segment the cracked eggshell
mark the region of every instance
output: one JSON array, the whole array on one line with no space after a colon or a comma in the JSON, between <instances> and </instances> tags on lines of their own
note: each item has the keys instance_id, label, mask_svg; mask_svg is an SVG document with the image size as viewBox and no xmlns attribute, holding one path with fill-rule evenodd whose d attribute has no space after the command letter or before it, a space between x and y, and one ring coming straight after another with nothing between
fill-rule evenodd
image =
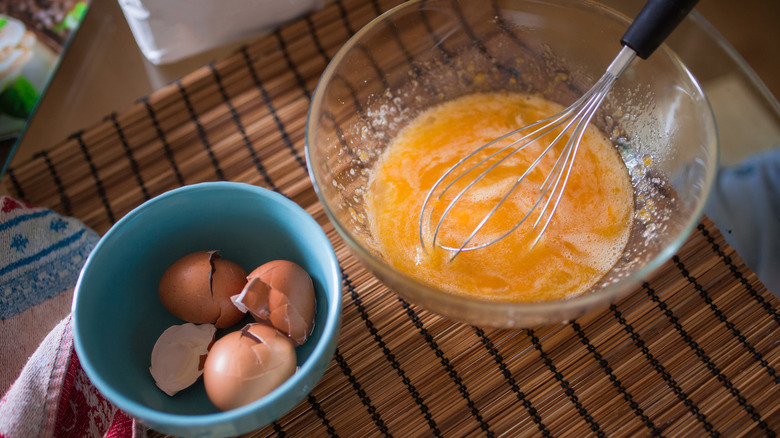
<instances>
[{"instance_id":1,"label":"cracked eggshell","mask_svg":"<svg viewBox=\"0 0 780 438\"><path fill-rule=\"evenodd\" d=\"M287 334L296 345L300 345L306 342L314 327L316 304L315 293L311 277L303 268L293 262L285 260L276 260L264 264L252 271L247 278L248 282L239 295L231 297L235 306L244 312L250 312L257 322L268 322L283 333Z\"/></svg>"},{"instance_id":2,"label":"cracked eggshell","mask_svg":"<svg viewBox=\"0 0 780 438\"><path fill-rule=\"evenodd\" d=\"M296 353L293 345L287 337L281 334L274 328L265 324L253 323L246 326L241 330L229 333L215 342L206 360L203 373L206 392L213 404L222 411L233 409L250 403L268 394L296 372Z\"/></svg>"},{"instance_id":3,"label":"cracked eggshell","mask_svg":"<svg viewBox=\"0 0 780 438\"><path fill-rule=\"evenodd\" d=\"M172 326L164 331L154 345L151 356L151 365L149 370L157 386L168 395L172 396L196 382L203 372L206 357L214 341L216 329L213 324L206 324L198 325L190 323Z\"/></svg>"},{"instance_id":4,"label":"cracked eggshell","mask_svg":"<svg viewBox=\"0 0 780 438\"><path fill-rule=\"evenodd\" d=\"M166 309L175 316L186 321L198 324L213 323L218 328L227 328L239 322L244 315L231 302L230 297L240 292L246 283L246 271L239 265L231 261L221 258L218 251L199 251L185 256L178 260L166 270L161 279L158 290L160 300Z\"/></svg>"}]
</instances>

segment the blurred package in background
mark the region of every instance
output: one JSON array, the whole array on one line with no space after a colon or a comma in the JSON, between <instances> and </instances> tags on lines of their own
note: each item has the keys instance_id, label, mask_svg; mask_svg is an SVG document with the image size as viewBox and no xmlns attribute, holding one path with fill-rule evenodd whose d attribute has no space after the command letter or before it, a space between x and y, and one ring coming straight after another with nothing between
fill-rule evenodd
<instances>
[{"instance_id":1,"label":"blurred package in background","mask_svg":"<svg viewBox=\"0 0 780 438\"><path fill-rule=\"evenodd\" d=\"M5 153L17 140L56 68L68 41L81 22L86 13L89 2L84 0L0 0L0 145Z\"/></svg>"},{"instance_id":2,"label":"blurred package in background","mask_svg":"<svg viewBox=\"0 0 780 438\"><path fill-rule=\"evenodd\" d=\"M122 0L118 0L135 39L144 56L155 65L175 62L185 58L222 45L271 30L281 24L322 6L323 0Z\"/></svg>"}]
</instances>

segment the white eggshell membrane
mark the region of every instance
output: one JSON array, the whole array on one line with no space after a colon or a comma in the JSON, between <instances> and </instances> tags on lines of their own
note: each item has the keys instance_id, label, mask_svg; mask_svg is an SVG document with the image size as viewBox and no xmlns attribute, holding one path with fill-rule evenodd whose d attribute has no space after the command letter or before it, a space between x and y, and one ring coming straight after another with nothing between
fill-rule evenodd
<instances>
[{"instance_id":1,"label":"white eggshell membrane","mask_svg":"<svg viewBox=\"0 0 780 438\"><path fill-rule=\"evenodd\" d=\"M157 386L168 395L172 396L196 382L203 372L201 365L204 356L208 354L210 345L214 340L216 329L213 324L200 324L187 323L173 326L164 331L155 344L152 350L150 372Z\"/></svg>"}]
</instances>

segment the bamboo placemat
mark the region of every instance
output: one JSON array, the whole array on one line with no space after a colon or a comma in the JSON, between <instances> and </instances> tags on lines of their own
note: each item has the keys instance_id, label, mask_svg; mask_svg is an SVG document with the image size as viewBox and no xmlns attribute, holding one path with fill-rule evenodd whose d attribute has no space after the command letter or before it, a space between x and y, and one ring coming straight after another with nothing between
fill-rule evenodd
<instances>
[{"instance_id":1,"label":"bamboo placemat","mask_svg":"<svg viewBox=\"0 0 780 438\"><path fill-rule=\"evenodd\" d=\"M682 249L636 292L605 310L568 324L529 330L499 330L478 328L449 321L399 298L357 263L329 223L309 183L303 151L305 118L310 96L325 65L345 41L372 18L396 4L399 0L342 0L289 25L221 61L203 67L122 111L50 148L39 151L29 162L11 168L3 181L9 191L18 198L77 217L100 233L138 204L180 185L215 180L241 181L273 189L296 201L318 220L333 243L343 274L343 330L335 357L321 382L307 399L282 418L248 436L439 436L556 435L774 436L780 425L780 319L778 302L744 264L711 221L704 217Z\"/></svg>"}]
</instances>

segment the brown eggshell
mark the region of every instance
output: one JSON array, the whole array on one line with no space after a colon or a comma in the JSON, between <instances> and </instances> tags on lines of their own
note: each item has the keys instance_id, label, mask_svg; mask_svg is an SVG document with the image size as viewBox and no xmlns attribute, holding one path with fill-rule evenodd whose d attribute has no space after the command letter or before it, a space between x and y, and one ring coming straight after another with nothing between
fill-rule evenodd
<instances>
[{"instance_id":1,"label":"brown eggshell","mask_svg":"<svg viewBox=\"0 0 780 438\"><path fill-rule=\"evenodd\" d=\"M258 322L268 322L276 328L289 336L296 345L302 345L313 332L316 307L315 294L311 278L305 270L295 263L284 260L275 260L262 265L249 274L247 285L238 296L232 297L234 304L243 311L249 311Z\"/></svg>"},{"instance_id":2,"label":"brown eggshell","mask_svg":"<svg viewBox=\"0 0 780 438\"><path fill-rule=\"evenodd\" d=\"M178 260L165 271L158 288L159 297L165 308L175 316L189 322L198 324L213 323L218 328L230 327L242 319L243 313L232 304L230 297L240 292L246 283L246 271L236 263L222 258L217 251L199 251L185 256Z\"/></svg>"},{"instance_id":3,"label":"brown eggshell","mask_svg":"<svg viewBox=\"0 0 780 438\"><path fill-rule=\"evenodd\" d=\"M217 408L224 411L236 408L250 403L268 394L293 375L296 369L296 356L294 347L288 338L280 333L274 328L264 324L254 323L246 326L241 330L227 334L215 342L208 355L203 372L204 384L208 397Z\"/></svg>"}]
</instances>

